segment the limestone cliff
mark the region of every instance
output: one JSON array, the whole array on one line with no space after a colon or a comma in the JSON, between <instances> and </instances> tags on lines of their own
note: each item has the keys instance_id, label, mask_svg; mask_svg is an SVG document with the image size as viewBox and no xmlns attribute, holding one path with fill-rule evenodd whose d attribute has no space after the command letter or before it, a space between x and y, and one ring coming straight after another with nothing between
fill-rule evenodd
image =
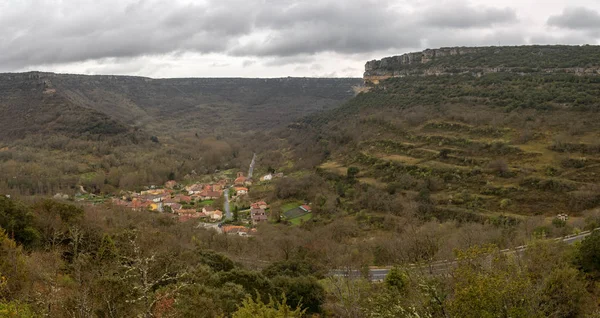
<instances>
[{"instance_id":1,"label":"limestone cliff","mask_svg":"<svg viewBox=\"0 0 600 318\"><path fill-rule=\"evenodd\" d=\"M502 47L458 47L434 49L428 49L421 52L409 53L397 56L387 57L380 60L373 60L366 63L364 77L365 84L377 84L381 81L393 77L401 77L413 75L439 75L468 74L479 76L489 73L504 72L514 72L524 74L536 72L552 73L556 72L573 73L580 75L600 75L600 46L585 46L524 46Z\"/></svg>"}]
</instances>

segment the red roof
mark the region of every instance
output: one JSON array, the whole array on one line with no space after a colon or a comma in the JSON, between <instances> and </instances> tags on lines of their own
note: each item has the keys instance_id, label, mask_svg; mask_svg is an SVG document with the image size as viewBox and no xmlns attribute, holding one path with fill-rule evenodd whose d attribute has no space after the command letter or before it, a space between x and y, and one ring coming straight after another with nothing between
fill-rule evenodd
<instances>
[{"instance_id":1,"label":"red roof","mask_svg":"<svg viewBox=\"0 0 600 318\"><path fill-rule=\"evenodd\" d=\"M310 206L306 205L302 205L301 208L308 212L310 212L312 209Z\"/></svg>"},{"instance_id":2,"label":"red roof","mask_svg":"<svg viewBox=\"0 0 600 318\"><path fill-rule=\"evenodd\" d=\"M239 177L234 180L235 185L236 184L242 184L246 181L246 177L242 176Z\"/></svg>"},{"instance_id":3,"label":"red roof","mask_svg":"<svg viewBox=\"0 0 600 318\"><path fill-rule=\"evenodd\" d=\"M191 197L189 196L178 196L176 197L175 198L175 199L181 201L190 203L189 202L191 201Z\"/></svg>"}]
</instances>

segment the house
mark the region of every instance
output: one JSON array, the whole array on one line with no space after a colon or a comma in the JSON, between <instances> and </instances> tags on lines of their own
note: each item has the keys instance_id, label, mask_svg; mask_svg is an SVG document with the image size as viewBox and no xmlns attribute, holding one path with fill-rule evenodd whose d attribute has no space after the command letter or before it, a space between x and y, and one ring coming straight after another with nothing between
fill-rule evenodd
<instances>
[{"instance_id":1,"label":"house","mask_svg":"<svg viewBox=\"0 0 600 318\"><path fill-rule=\"evenodd\" d=\"M174 180L170 180L165 183L165 188L169 189L173 189L178 183Z\"/></svg>"},{"instance_id":2,"label":"house","mask_svg":"<svg viewBox=\"0 0 600 318\"><path fill-rule=\"evenodd\" d=\"M146 190L141 192L140 194L143 196L146 195L150 195L157 196L165 193L167 191L164 189L149 189L151 190Z\"/></svg>"},{"instance_id":3,"label":"house","mask_svg":"<svg viewBox=\"0 0 600 318\"><path fill-rule=\"evenodd\" d=\"M163 212L163 203L161 202L151 202L149 208L150 210L154 211Z\"/></svg>"},{"instance_id":4,"label":"house","mask_svg":"<svg viewBox=\"0 0 600 318\"><path fill-rule=\"evenodd\" d=\"M267 221L268 220L268 216L266 214L265 210L261 208L257 207L251 207L251 211L250 211L252 223L255 225L261 222Z\"/></svg>"},{"instance_id":5,"label":"house","mask_svg":"<svg viewBox=\"0 0 600 318\"><path fill-rule=\"evenodd\" d=\"M251 204L251 208L262 209L267 209L268 207L268 206L265 201L259 201Z\"/></svg>"},{"instance_id":6,"label":"house","mask_svg":"<svg viewBox=\"0 0 600 318\"><path fill-rule=\"evenodd\" d=\"M220 196L221 198L222 192L220 191L213 191L210 189L206 189L194 195L197 197L201 200L214 200L219 198Z\"/></svg>"},{"instance_id":7,"label":"house","mask_svg":"<svg viewBox=\"0 0 600 318\"><path fill-rule=\"evenodd\" d=\"M557 219L559 219L561 221L567 221L568 219L568 215L566 214L559 214L557 215Z\"/></svg>"},{"instance_id":8,"label":"house","mask_svg":"<svg viewBox=\"0 0 600 318\"><path fill-rule=\"evenodd\" d=\"M264 201L260 201L256 203L261 209L267 209L268 207L267 203Z\"/></svg>"},{"instance_id":9,"label":"house","mask_svg":"<svg viewBox=\"0 0 600 318\"><path fill-rule=\"evenodd\" d=\"M214 210L210 216L211 219L215 221L221 220L223 217L223 212L219 210L216 210L215 212Z\"/></svg>"},{"instance_id":10,"label":"house","mask_svg":"<svg viewBox=\"0 0 600 318\"><path fill-rule=\"evenodd\" d=\"M271 181L273 179L273 175L270 173L266 175L265 175L260 178L260 181Z\"/></svg>"},{"instance_id":11,"label":"house","mask_svg":"<svg viewBox=\"0 0 600 318\"><path fill-rule=\"evenodd\" d=\"M195 215L199 213L194 209L179 209L177 212L178 215Z\"/></svg>"},{"instance_id":12,"label":"house","mask_svg":"<svg viewBox=\"0 0 600 318\"><path fill-rule=\"evenodd\" d=\"M182 208L182 205L178 203L164 203L164 205L170 207L170 208L173 213L175 213Z\"/></svg>"},{"instance_id":13,"label":"house","mask_svg":"<svg viewBox=\"0 0 600 318\"><path fill-rule=\"evenodd\" d=\"M237 178L234 181L234 185L244 185L246 181L246 176L245 178L242 172L238 172L237 174Z\"/></svg>"},{"instance_id":14,"label":"house","mask_svg":"<svg viewBox=\"0 0 600 318\"><path fill-rule=\"evenodd\" d=\"M191 185L186 187L185 189L190 195L194 194L199 193L204 189L204 186L201 184L193 184Z\"/></svg>"},{"instance_id":15,"label":"house","mask_svg":"<svg viewBox=\"0 0 600 318\"><path fill-rule=\"evenodd\" d=\"M175 196L175 198L174 198L177 202L181 202L190 203L191 201L191 196L177 195L179 196Z\"/></svg>"},{"instance_id":16,"label":"house","mask_svg":"<svg viewBox=\"0 0 600 318\"><path fill-rule=\"evenodd\" d=\"M242 187L237 187L233 189L235 190L237 195L244 195L248 193L248 188Z\"/></svg>"},{"instance_id":17,"label":"house","mask_svg":"<svg viewBox=\"0 0 600 318\"><path fill-rule=\"evenodd\" d=\"M222 233L232 235L237 235L244 236L248 235L249 229L243 226L226 225L222 227L221 228Z\"/></svg>"},{"instance_id":18,"label":"house","mask_svg":"<svg viewBox=\"0 0 600 318\"><path fill-rule=\"evenodd\" d=\"M312 210L313 209L309 206L307 205L303 205L299 207L299 208L308 213L310 213Z\"/></svg>"}]
</instances>

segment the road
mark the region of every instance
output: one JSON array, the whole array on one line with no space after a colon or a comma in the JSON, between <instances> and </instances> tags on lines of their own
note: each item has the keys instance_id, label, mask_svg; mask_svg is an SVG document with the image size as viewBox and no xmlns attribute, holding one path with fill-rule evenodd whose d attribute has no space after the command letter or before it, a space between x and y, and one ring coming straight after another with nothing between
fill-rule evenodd
<instances>
[{"instance_id":1,"label":"road","mask_svg":"<svg viewBox=\"0 0 600 318\"><path fill-rule=\"evenodd\" d=\"M443 275L448 273L458 264L457 261L439 261L424 265L410 264L408 269L419 271L422 273L432 275ZM583 240L587 236L591 235L593 231L600 230L600 228L597 228L591 231L585 231L575 235L571 235L554 239L556 241L561 241L567 244L571 245ZM371 281L383 281L391 269L391 267L386 267L384 268L369 268L369 274ZM330 276L345 277L352 277L356 278L362 276L361 271L348 269L339 269L330 271ZM501 252L508 254L521 254L527 249L526 245L510 249L501 250Z\"/></svg>"},{"instance_id":2,"label":"road","mask_svg":"<svg viewBox=\"0 0 600 318\"><path fill-rule=\"evenodd\" d=\"M233 217L231 211L230 213L229 198L229 189L225 189L224 192L224 203L225 219L227 220L231 220Z\"/></svg>"}]
</instances>

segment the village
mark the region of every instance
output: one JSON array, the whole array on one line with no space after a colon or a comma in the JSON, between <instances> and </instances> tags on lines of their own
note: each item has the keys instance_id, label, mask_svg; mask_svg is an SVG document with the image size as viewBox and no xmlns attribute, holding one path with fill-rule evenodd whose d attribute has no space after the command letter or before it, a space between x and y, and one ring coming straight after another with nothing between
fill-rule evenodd
<instances>
[{"instance_id":1,"label":"village","mask_svg":"<svg viewBox=\"0 0 600 318\"><path fill-rule=\"evenodd\" d=\"M276 179L284 177L283 173L268 173L259 178L256 182L251 178L253 166L246 177L242 171L235 174L235 179L220 175L219 180L208 182L190 182L180 183L171 179L161 186L149 186L141 191L122 191L119 195L100 197L87 193L76 196L74 200L93 204L109 202L117 206L128 208L137 211L143 211L170 214L180 222L197 222L197 227L212 228L220 233L243 236L249 236L256 233L258 224L270 221L270 208L265 200L249 202L249 194L254 183L267 184ZM286 212L284 216L304 221L310 218L312 210L308 204L291 203L286 205ZM234 203L234 208L230 210L230 203Z\"/></svg>"}]
</instances>

